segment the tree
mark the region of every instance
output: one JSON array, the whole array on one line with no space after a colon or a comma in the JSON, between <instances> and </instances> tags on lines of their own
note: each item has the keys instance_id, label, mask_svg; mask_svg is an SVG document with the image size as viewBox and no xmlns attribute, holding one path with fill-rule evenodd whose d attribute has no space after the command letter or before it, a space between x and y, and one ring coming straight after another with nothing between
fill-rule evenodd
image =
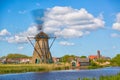
<instances>
[{"instance_id":1,"label":"tree","mask_svg":"<svg viewBox=\"0 0 120 80\"><path fill-rule=\"evenodd\" d=\"M6 56L2 56L1 59L7 58L6 57Z\"/></svg>"},{"instance_id":2,"label":"tree","mask_svg":"<svg viewBox=\"0 0 120 80\"><path fill-rule=\"evenodd\" d=\"M75 55L63 55L65 56L61 57L61 62L70 62L75 59Z\"/></svg>"},{"instance_id":3,"label":"tree","mask_svg":"<svg viewBox=\"0 0 120 80\"><path fill-rule=\"evenodd\" d=\"M115 65L120 66L120 54L117 54L114 58L113 57L111 61L112 65Z\"/></svg>"},{"instance_id":4,"label":"tree","mask_svg":"<svg viewBox=\"0 0 120 80\"><path fill-rule=\"evenodd\" d=\"M28 58L28 56L21 54L9 54L5 57L10 58Z\"/></svg>"},{"instance_id":5,"label":"tree","mask_svg":"<svg viewBox=\"0 0 120 80\"><path fill-rule=\"evenodd\" d=\"M88 58L85 56L80 56L80 58Z\"/></svg>"}]
</instances>

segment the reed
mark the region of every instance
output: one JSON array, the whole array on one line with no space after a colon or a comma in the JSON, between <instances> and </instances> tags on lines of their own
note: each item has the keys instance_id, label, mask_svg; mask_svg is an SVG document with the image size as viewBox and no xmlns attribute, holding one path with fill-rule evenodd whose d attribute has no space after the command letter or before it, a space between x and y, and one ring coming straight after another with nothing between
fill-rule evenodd
<instances>
[{"instance_id":1,"label":"reed","mask_svg":"<svg viewBox=\"0 0 120 80\"><path fill-rule=\"evenodd\" d=\"M85 78L81 79L79 78L76 80L120 80L120 73L119 73L115 75L105 76L101 76L98 78Z\"/></svg>"},{"instance_id":2,"label":"reed","mask_svg":"<svg viewBox=\"0 0 120 80\"><path fill-rule=\"evenodd\" d=\"M62 65L52 64L0 64L0 74L14 73L18 73L29 72L46 72L56 70L65 70L66 68L69 69L69 65L65 65L61 64Z\"/></svg>"}]
</instances>

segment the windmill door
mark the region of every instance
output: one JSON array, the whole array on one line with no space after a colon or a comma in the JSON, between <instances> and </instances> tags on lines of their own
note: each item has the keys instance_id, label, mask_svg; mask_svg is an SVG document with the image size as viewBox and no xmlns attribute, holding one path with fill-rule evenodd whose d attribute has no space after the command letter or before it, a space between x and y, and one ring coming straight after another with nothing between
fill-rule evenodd
<instances>
[{"instance_id":1,"label":"windmill door","mask_svg":"<svg viewBox=\"0 0 120 80\"><path fill-rule=\"evenodd\" d=\"M37 64L41 63L40 62L40 59L36 59L35 62Z\"/></svg>"}]
</instances>

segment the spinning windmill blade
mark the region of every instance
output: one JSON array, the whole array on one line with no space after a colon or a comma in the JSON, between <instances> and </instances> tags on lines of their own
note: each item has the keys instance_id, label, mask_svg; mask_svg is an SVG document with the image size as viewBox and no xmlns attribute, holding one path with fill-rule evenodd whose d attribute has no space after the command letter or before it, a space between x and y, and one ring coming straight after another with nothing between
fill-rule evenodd
<instances>
[{"instance_id":1,"label":"spinning windmill blade","mask_svg":"<svg viewBox=\"0 0 120 80\"><path fill-rule=\"evenodd\" d=\"M45 10L43 9L37 9L35 10L34 10L31 12L34 20L37 25L37 27L39 31L43 31L43 21L44 23L43 18Z\"/></svg>"}]
</instances>

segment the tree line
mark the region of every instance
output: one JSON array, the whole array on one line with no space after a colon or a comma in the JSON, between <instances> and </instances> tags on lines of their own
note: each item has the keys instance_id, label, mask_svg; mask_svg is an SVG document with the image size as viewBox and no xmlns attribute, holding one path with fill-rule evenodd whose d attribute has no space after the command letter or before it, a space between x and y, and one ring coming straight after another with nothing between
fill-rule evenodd
<instances>
[{"instance_id":1,"label":"tree line","mask_svg":"<svg viewBox=\"0 0 120 80\"><path fill-rule=\"evenodd\" d=\"M2 56L1 58L31 58L31 56L23 55L25 54L15 53L16 54L11 53L6 56ZM77 56L78 58L78 56L72 55L65 55L60 58L60 62L69 62L70 64L71 60L75 60ZM112 66L120 66L120 54L118 54L110 60ZM88 58L85 56L79 56L81 58Z\"/></svg>"},{"instance_id":2,"label":"tree line","mask_svg":"<svg viewBox=\"0 0 120 80\"><path fill-rule=\"evenodd\" d=\"M2 56L1 58L29 58L31 57L23 54L17 53L12 54L14 53L11 53L6 56Z\"/></svg>"}]
</instances>

